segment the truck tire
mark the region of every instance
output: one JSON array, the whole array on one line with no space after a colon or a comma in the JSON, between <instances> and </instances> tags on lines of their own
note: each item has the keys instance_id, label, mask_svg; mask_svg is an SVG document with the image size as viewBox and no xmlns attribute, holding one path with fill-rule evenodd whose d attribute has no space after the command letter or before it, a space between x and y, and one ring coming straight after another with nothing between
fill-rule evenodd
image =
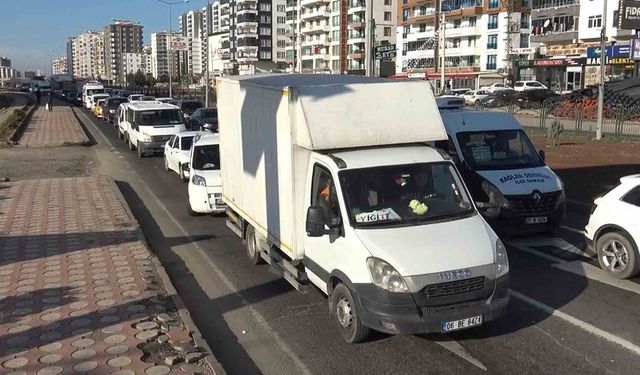
<instances>
[{"instance_id":1,"label":"truck tire","mask_svg":"<svg viewBox=\"0 0 640 375\"><path fill-rule=\"evenodd\" d=\"M132 142L130 138L128 134L127 136L127 142L129 151L134 151L136 149Z\"/></svg>"},{"instance_id":2,"label":"truck tire","mask_svg":"<svg viewBox=\"0 0 640 375\"><path fill-rule=\"evenodd\" d=\"M362 324L360 317L361 316L352 293L346 285L340 283L335 288L329 299L331 314L334 318L340 332L344 339L349 343L359 343L367 340L370 334L370 329Z\"/></svg>"},{"instance_id":3,"label":"truck tire","mask_svg":"<svg viewBox=\"0 0 640 375\"><path fill-rule=\"evenodd\" d=\"M630 239L623 232L608 232L596 240L596 250L600 267L610 275L616 278L623 279L631 278L639 273L640 269L640 262L638 250Z\"/></svg>"},{"instance_id":4,"label":"truck tire","mask_svg":"<svg viewBox=\"0 0 640 375\"><path fill-rule=\"evenodd\" d=\"M142 159L144 156L144 152L143 152L141 147L138 147L137 150L137 154L139 159Z\"/></svg>"},{"instance_id":5,"label":"truck tire","mask_svg":"<svg viewBox=\"0 0 640 375\"><path fill-rule=\"evenodd\" d=\"M260 264L262 260L260 253L258 249L254 227L248 226L245 237L245 246L247 253L249 259L251 264L256 265Z\"/></svg>"}]
</instances>

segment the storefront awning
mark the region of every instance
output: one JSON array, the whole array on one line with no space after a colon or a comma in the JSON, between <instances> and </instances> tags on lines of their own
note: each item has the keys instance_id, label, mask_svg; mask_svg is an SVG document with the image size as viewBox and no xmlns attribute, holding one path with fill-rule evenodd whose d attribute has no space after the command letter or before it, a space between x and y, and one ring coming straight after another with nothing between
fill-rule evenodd
<instances>
[{"instance_id":1,"label":"storefront awning","mask_svg":"<svg viewBox=\"0 0 640 375\"><path fill-rule=\"evenodd\" d=\"M474 78L478 77L479 73L445 73L445 77L448 78ZM441 77L441 73L428 73L430 74L426 74L427 78L439 78Z\"/></svg>"}]
</instances>

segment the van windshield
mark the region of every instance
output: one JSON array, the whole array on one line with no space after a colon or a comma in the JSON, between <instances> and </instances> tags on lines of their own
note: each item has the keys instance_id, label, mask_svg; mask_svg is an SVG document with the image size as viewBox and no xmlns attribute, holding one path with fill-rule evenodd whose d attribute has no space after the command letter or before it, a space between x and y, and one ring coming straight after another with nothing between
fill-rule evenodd
<instances>
[{"instance_id":1,"label":"van windshield","mask_svg":"<svg viewBox=\"0 0 640 375\"><path fill-rule=\"evenodd\" d=\"M86 91L86 95L89 96L91 96L95 94L99 94L104 93L104 89L89 89Z\"/></svg>"},{"instance_id":2,"label":"van windshield","mask_svg":"<svg viewBox=\"0 0 640 375\"><path fill-rule=\"evenodd\" d=\"M136 123L141 126L150 125L161 125L180 124L183 122L182 117L178 109L164 109L160 110L150 110L140 111L136 112Z\"/></svg>"},{"instance_id":3,"label":"van windshield","mask_svg":"<svg viewBox=\"0 0 640 375\"><path fill-rule=\"evenodd\" d=\"M412 225L435 221L450 220L470 215L475 212L459 175L450 162L386 166L339 171L339 177L342 187L351 224L356 228Z\"/></svg>"},{"instance_id":4,"label":"van windshield","mask_svg":"<svg viewBox=\"0 0 640 375\"><path fill-rule=\"evenodd\" d=\"M545 165L527 136L523 130L497 130L493 131L465 132L457 134L458 142L464 158L471 168L475 170L497 170L527 168L540 167Z\"/></svg>"},{"instance_id":5,"label":"van windshield","mask_svg":"<svg viewBox=\"0 0 640 375\"><path fill-rule=\"evenodd\" d=\"M193 153L193 159L192 168L195 170L220 170L220 162L219 145L204 145L202 146L195 146Z\"/></svg>"}]
</instances>

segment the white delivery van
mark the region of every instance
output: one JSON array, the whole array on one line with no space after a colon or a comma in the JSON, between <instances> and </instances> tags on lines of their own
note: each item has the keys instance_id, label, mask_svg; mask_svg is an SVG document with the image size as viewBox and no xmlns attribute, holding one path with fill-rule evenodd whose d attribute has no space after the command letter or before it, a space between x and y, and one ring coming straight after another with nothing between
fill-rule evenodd
<instances>
[{"instance_id":1,"label":"white delivery van","mask_svg":"<svg viewBox=\"0 0 640 375\"><path fill-rule=\"evenodd\" d=\"M225 212L226 206L222 198L222 191L220 171L220 151L219 146L220 140L218 134L201 133L196 135L191 146L189 157L189 180L188 185L189 207L189 213L192 215L198 214L221 213Z\"/></svg>"},{"instance_id":2,"label":"white delivery van","mask_svg":"<svg viewBox=\"0 0 640 375\"><path fill-rule=\"evenodd\" d=\"M100 94L105 93L104 86L99 82L95 81L91 81L86 83L82 86L82 101L85 108L92 109L91 97L95 94Z\"/></svg>"},{"instance_id":3,"label":"white delivery van","mask_svg":"<svg viewBox=\"0 0 640 375\"><path fill-rule=\"evenodd\" d=\"M448 134L448 141L438 142L438 146L448 152L457 165L473 198L485 218L498 233L513 234L550 231L558 227L565 216L565 199L564 186L560 179L545 163L544 151L537 151L518 121L506 112L469 110L464 108L464 100L450 97L437 98L443 122Z\"/></svg>"},{"instance_id":4,"label":"white delivery van","mask_svg":"<svg viewBox=\"0 0 640 375\"><path fill-rule=\"evenodd\" d=\"M427 81L398 81L346 75L275 75L219 78L217 84L223 200L227 205L227 226L244 240L248 256L253 263L265 261L300 291L310 282L328 295L329 307L337 327L348 342L364 341L370 329L394 334L407 333L447 332L477 326L503 315L508 301L508 261L505 248L494 232L478 212L454 164L445 153L422 142L446 140L446 133Z\"/></svg>"},{"instance_id":5,"label":"white delivery van","mask_svg":"<svg viewBox=\"0 0 640 375\"><path fill-rule=\"evenodd\" d=\"M119 130L125 142L131 151L137 150L138 157L143 158L147 152L163 152L165 143L175 134L185 130L184 119L180 110L175 106L157 102L151 102L137 101L120 105Z\"/></svg>"}]
</instances>

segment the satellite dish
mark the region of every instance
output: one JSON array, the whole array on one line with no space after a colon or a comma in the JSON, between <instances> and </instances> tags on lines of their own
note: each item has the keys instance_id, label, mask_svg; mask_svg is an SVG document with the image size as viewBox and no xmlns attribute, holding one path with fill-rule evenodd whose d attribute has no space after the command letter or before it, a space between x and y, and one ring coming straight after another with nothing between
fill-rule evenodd
<instances>
[{"instance_id":1,"label":"satellite dish","mask_svg":"<svg viewBox=\"0 0 640 375\"><path fill-rule=\"evenodd\" d=\"M544 23L544 25L543 25L545 28L549 26L550 22L550 21L548 18Z\"/></svg>"}]
</instances>

